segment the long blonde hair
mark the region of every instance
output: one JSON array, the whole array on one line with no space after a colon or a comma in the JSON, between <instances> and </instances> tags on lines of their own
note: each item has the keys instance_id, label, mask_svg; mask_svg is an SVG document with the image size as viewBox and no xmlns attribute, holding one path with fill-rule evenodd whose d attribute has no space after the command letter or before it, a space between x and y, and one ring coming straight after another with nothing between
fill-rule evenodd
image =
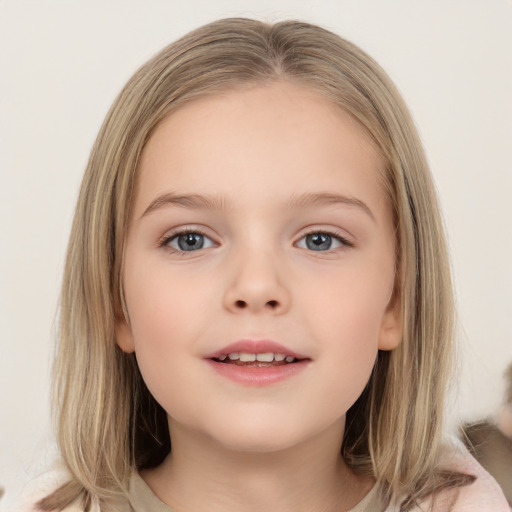
<instances>
[{"instance_id":1,"label":"long blonde hair","mask_svg":"<svg viewBox=\"0 0 512 512\"><path fill-rule=\"evenodd\" d=\"M72 480L39 503L43 510L60 509L80 497L86 509L95 495L106 507L125 493L132 470L159 465L171 448L164 410L153 399L143 382L133 355L122 352L115 343L115 318L124 311L121 278L124 241L139 155L157 125L168 114L192 99L233 88L279 80L299 81L326 96L334 106L351 114L365 129L386 162L385 185L393 206L397 240L397 298L403 311L404 333L401 345L391 352L380 352L366 390L348 412L342 454L354 471L374 475L387 502L402 497L402 510L409 510L415 502L441 489L469 483L470 477L437 469L443 428L445 390L451 371L453 339L453 304L449 265L434 186L414 124L396 88L380 66L355 45L322 28L302 22L288 21L270 24L248 19L235 18L217 21L197 29L161 51L135 73L115 101L97 137L84 176L69 243L60 306L60 328L54 390L59 445L64 463L70 472Z\"/></svg>"}]
</instances>

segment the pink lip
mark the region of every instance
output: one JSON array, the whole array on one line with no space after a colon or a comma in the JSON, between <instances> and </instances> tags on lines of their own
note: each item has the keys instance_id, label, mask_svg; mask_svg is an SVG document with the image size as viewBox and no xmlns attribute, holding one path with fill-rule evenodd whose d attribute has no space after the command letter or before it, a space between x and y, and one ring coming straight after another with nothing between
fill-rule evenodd
<instances>
[{"instance_id":1,"label":"pink lip","mask_svg":"<svg viewBox=\"0 0 512 512\"><path fill-rule=\"evenodd\" d=\"M256 387L261 387L277 383L285 380L295 375L305 369L309 365L310 360L306 359L290 364L272 367L246 367L223 363L212 359L207 359L206 362L219 374L239 384Z\"/></svg>"},{"instance_id":2,"label":"pink lip","mask_svg":"<svg viewBox=\"0 0 512 512\"><path fill-rule=\"evenodd\" d=\"M267 353L271 352L275 354L283 354L287 356L291 356L297 359L307 359L307 356L295 352L280 344L270 340L240 340L204 356L207 359L217 358L222 355L227 355L231 353L238 353L242 352L251 353Z\"/></svg>"},{"instance_id":3,"label":"pink lip","mask_svg":"<svg viewBox=\"0 0 512 512\"><path fill-rule=\"evenodd\" d=\"M293 351L275 342L267 340L241 340L206 355L205 359L212 369L222 376L242 385L258 387L274 384L285 380L295 375L305 369L312 360L303 355ZM236 352L257 353L266 353L271 352L275 354L282 354L296 358L296 362L279 366L240 366L223 362L216 360L221 356Z\"/></svg>"}]
</instances>

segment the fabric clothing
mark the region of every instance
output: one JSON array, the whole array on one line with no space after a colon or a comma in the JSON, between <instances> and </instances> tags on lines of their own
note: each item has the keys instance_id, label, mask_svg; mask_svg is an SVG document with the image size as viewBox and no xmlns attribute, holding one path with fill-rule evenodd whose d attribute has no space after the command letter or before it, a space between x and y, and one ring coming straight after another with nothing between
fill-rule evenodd
<instances>
[{"instance_id":1,"label":"fabric clothing","mask_svg":"<svg viewBox=\"0 0 512 512\"><path fill-rule=\"evenodd\" d=\"M474 475L477 479L471 485L441 493L434 504L428 501L415 508L413 512L512 512L501 490L495 481L477 462L467 451L458 448L448 452L443 467ZM130 483L128 497L121 502L115 507L116 512L186 512L175 510L162 502L153 492L137 472L133 473ZM34 505L38 500L52 492L66 481L68 475L60 469L52 471L44 475L31 484L17 507L12 512L38 512ZM379 503L377 486L375 485L369 492L350 512L397 512L399 507L391 505L384 509ZM81 506L72 505L66 508L66 512L82 512ZM91 512L104 512L96 501L92 507Z\"/></svg>"},{"instance_id":2,"label":"fabric clothing","mask_svg":"<svg viewBox=\"0 0 512 512\"><path fill-rule=\"evenodd\" d=\"M139 475L135 474L131 481L130 492L131 512L178 512L164 504L159 500ZM373 509L367 507L374 501L377 489L375 485L370 491L350 512L366 512Z\"/></svg>"}]
</instances>

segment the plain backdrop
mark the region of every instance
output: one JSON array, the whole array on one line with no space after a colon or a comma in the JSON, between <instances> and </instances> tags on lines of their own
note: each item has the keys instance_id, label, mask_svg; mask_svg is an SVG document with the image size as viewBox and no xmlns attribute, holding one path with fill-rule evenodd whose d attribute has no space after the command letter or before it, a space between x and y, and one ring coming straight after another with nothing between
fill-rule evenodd
<instances>
[{"instance_id":1,"label":"plain backdrop","mask_svg":"<svg viewBox=\"0 0 512 512\"><path fill-rule=\"evenodd\" d=\"M512 358L512 27L512 2L508 0L316 0L282 0L92 1L0 0L0 465L0 482L7 490L1 509L6 511L24 483L39 473L55 456L49 417L49 372L54 346L54 324L66 244L79 184L93 140L114 97L137 67L168 43L201 24L226 16L246 16L271 21L292 18L315 22L355 42L380 62L400 88L418 125L439 190L450 243L460 319L458 336L461 347L460 387L450 406L452 423L494 415L500 404L504 387L502 373Z\"/></svg>"}]
</instances>

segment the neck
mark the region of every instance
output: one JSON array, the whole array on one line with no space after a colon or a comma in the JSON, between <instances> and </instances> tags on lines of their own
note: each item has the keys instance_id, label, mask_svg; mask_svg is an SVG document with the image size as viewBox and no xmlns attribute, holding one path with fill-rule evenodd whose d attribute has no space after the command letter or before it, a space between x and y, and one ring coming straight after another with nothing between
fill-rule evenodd
<instances>
[{"instance_id":1,"label":"neck","mask_svg":"<svg viewBox=\"0 0 512 512\"><path fill-rule=\"evenodd\" d=\"M373 485L373 480L355 475L348 467L340 454L343 426L338 423L317 436L292 447L270 452L251 452L234 450L223 446L197 433L174 424L171 429L172 452L159 467L143 472L142 476L158 497L165 503L178 510L200 512L258 512L263 510L304 512L314 510L320 512L347 511L357 504Z\"/></svg>"}]
</instances>

